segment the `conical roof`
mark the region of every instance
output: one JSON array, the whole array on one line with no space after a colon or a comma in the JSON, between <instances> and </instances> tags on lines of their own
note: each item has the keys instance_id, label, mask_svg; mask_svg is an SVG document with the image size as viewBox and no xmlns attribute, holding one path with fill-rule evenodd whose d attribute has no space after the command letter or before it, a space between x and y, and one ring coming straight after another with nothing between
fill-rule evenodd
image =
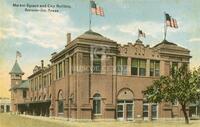
<instances>
[{"instance_id":1,"label":"conical roof","mask_svg":"<svg viewBox=\"0 0 200 127\"><path fill-rule=\"evenodd\" d=\"M189 50L180 46L179 46L176 44L172 42L166 41L168 40L163 40L162 42L154 46L156 48L158 48L163 49L161 48L168 49L178 50L185 51L189 51Z\"/></svg>"},{"instance_id":2,"label":"conical roof","mask_svg":"<svg viewBox=\"0 0 200 127\"><path fill-rule=\"evenodd\" d=\"M24 73L21 69L17 61L18 60L16 60L14 65L10 73L11 74L22 74L23 76Z\"/></svg>"}]
</instances>

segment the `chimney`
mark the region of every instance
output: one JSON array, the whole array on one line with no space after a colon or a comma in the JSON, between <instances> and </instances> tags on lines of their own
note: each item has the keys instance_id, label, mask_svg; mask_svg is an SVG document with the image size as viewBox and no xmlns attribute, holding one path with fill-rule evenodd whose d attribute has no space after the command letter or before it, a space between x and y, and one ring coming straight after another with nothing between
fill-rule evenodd
<instances>
[{"instance_id":1,"label":"chimney","mask_svg":"<svg viewBox=\"0 0 200 127\"><path fill-rule=\"evenodd\" d=\"M71 41L71 33L67 33L67 43L68 45Z\"/></svg>"},{"instance_id":2,"label":"chimney","mask_svg":"<svg viewBox=\"0 0 200 127\"><path fill-rule=\"evenodd\" d=\"M44 64L44 60L41 60L41 67L43 70Z\"/></svg>"}]
</instances>

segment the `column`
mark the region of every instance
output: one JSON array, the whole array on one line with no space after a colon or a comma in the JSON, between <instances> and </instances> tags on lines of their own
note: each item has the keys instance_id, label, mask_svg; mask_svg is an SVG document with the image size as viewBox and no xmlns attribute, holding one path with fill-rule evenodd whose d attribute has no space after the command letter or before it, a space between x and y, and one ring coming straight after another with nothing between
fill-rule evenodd
<instances>
[{"instance_id":1,"label":"column","mask_svg":"<svg viewBox=\"0 0 200 127\"><path fill-rule=\"evenodd\" d=\"M131 76L131 59L132 58L128 57L127 68L127 75L130 76Z\"/></svg>"},{"instance_id":2,"label":"column","mask_svg":"<svg viewBox=\"0 0 200 127\"><path fill-rule=\"evenodd\" d=\"M93 55L94 54L90 53L90 72L93 73Z\"/></svg>"},{"instance_id":3,"label":"column","mask_svg":"<svg viewBox=\"0 0 200 127\"><path fill-rule=\"evenodd\" d=\"M107 58L106 60L106 54L103 54L101 58L101 73L104 74L106 73L106 62Z\"/></svg>"},{"instance_id":4,"label":"column","mask_svg":"<svg viewBox=\"0 0 200 127\"><path fill-rule=\"evenodd\" d=\"M71 76L72 72L72 67L71 69L72 65L71 67L72 61L71 57L73 56L70 56L69 59L69 73Z\"/></svg>"},{"instance_id":5,"label":"column","mask_svg":"<svg viewBox=\"0 0 200 127\"><path fill-rule=\"evenodd\" d=\"M165 75L165 63L162 59L160 62L160 75Z\"/></svg>"},{"instance_id":6,"label":"column","mask_svg":"<svg viewBox=\"0 0 200 127\"><path fill-rule=\"evenodd\" d=\"M113 75L116 75L116 56L113 56Z\"/></svg>"},{"instance_id":7,"label":"column","mask_svg":"<svg viewBox=\"0 0 200 127\"><path fill-rule=\"evenodd\" d=\"M4 104L4 112L6 112L6 104Z\"/></svg>"}]
</instances>

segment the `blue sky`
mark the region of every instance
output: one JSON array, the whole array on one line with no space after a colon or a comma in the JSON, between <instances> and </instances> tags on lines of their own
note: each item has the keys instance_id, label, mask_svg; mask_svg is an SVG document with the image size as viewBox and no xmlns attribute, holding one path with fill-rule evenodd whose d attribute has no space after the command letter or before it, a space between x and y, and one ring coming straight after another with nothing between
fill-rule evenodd
<instances>
[{"instance_id":1,"label":"blue sky","mask_svg":"<svg viewBox=\"0 0 200 127\"><path fill-rule=\"evenodd\" d=\"M19 50L22 54L22 58L19 59L19 63L21 67L26 74L24 77L25 78L32 73L32 70L36 64L40 64L40 60L44 59L47 65L51 56L50 54L55 51L59 51L64 48L66 41L66 33L72 33L72 39L73 39L84 32L88 30L89 18L89 0L48 0L48 2L45 0L28 0L8 0L6 1L2 1L0 6L1 10L0 13L1 17L0 24L0 70L0 84L3 89L8 89L10 82L8 73L11 69L14 63L16 50ZM106 17L92 16L92 29L97 32L105 36L122 44L126 44L128 41L134 43L137 38L137 32L138 28L142 29L146 34L146 38L142 39L144 44L148 44L153 46L163 40L164 12L168 13L177 20L179 27L178 29L168 29L167 40L189 49L193 58L191 60L191 68L199 66L200 60L199 53L200 55L200 11L199 7L200 3L198 0L96 0L96 3L104 8L105 16ZM59 9L59 13L51 12L25 12L23 8L12 7L13 3L30 4L62 4L69 5L72 7ZM7 96L7 93L3 93L1 96Z\"/></svg>"}]
</instances>

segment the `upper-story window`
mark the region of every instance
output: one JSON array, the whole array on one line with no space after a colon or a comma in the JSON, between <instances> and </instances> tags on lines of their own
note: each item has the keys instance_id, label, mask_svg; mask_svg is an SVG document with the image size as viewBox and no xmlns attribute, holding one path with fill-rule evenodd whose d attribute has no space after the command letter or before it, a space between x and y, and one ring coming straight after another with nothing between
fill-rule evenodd
<instances>
[{"instance_id":1,"label":"upper-story window","mask_svg":"<svg viewBox=\"0 0 200 127\"><path fill-rule=\"evenodd\" d=\"M39 77L39 89L43 88L42 87L42 80L40 75Z\"/></svg>"},{"instance_id":2,"label":"upper-story window","mask_svg":"<svg viewBox=\"0 0 200 127\"><path fill-rule=\"evenodd\" d=\"M139 75L141 76L145 76L146 74L146 60L140 59L139 62Z\"/></svg>"},{"instance_id":3,"label":"upper-story window","mask_svg":"<svg viewBox=\"0 0 200 127\"><path fill-rule=\"evenodd\" d=\"M23 98L26 98L27 97L27 93L26 90L23 90Z\"/></svg>"},{"instance_id":4,"label":"upper-story window","mask_svg":"<svg viewBox=\"0 0 200 127\"><path fill-rule=\"evenodd\" d=\"M160 74L160 61L152 60L150 62L150 76L159 76Z\"/></svg>"},{"instance_id":5,"label":"upper-story window","mask_svg":"<svg viewBox=\"0 0 200 127\"><path fill-rule=\"evenodd\" d=\"M172 62L172 69L176 70L177 68L178 70L178 62Z\"/></svg>"},{"instance_id":6,"label":"upper-story window","mask_svg":"<svg viewBox=\"0 0 200 127\"><path fill-rule=\"evenodd\" d=\"M139 74L141 76L145 76L146 74L146 60L142 59L137 59L133 58L131 62L131 75L138 75Z\"/></svg>"},{"instance_id":7,"label":"upper-story window","mask_svg":"<svg viewBox=\"0 0 200 127\"><path fill-rule=\"evenodd\" d=\"M63 62L59 62L61 63L56 64L56 79L62 78L63 76Z\"/></svg>"},{"instance_id":8,"label":"upper-story window","mask_svg":"<svg viewBox=\"0 0 200 127\"><path fill-rule=\"evenodd\" d=\"M131 75L138 75L138 59L132 59L131 64Z\"/></svg>"},{"instance_id":9,"label":"upper-story window","mask_svg":"<svg viewBox=\"0 0 200 127\"><path fill-rule=\"evenodd\" d=\"M58 77L61 78L62 76L63 71L62 67L62 63L61 61L58 65L59 71L58 69L59 73L58 71Z\"/></svg>"},{"instance_id":10,"label":"upper-story window","mask_svg":"<svg viewBox=\"0 0 200 127\"><path fill-rule=\"evenodd\" d=\"M127 58L123 57L119 57L118 59L117 57L117 67L116 65L117 69L116 67L117 73L118 74L126 75L127 73Z\"/></svg>"},{"instance_id":11,"label":"upper-story window","mask_svg":"<svg viewBox=\"0 0 200 127\"><path fill-rule=\"evenodd\" d=\"M93 72L96 73L101 73L101 55L95 54L93 56Z\"/></svg>"}]
</instances>

